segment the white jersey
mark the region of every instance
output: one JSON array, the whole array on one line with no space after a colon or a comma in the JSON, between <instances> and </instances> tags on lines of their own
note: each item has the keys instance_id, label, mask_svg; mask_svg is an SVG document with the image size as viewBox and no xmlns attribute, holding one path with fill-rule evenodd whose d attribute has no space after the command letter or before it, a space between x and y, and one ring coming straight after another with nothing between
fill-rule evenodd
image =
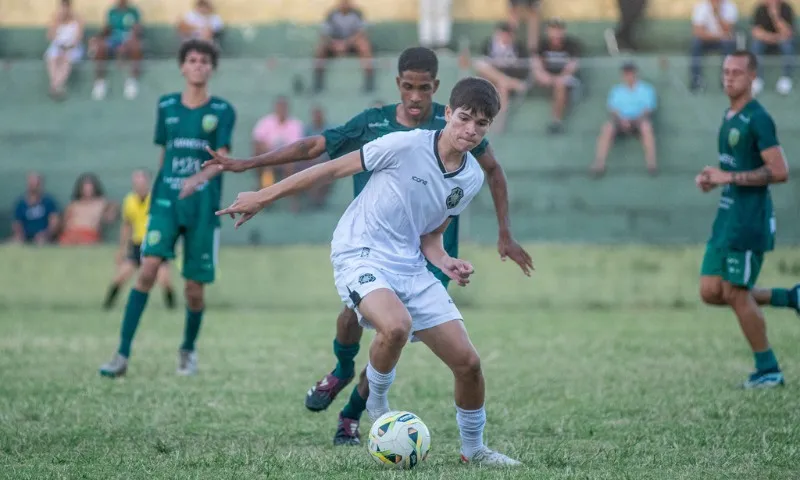
<instances>
[{"instance_id":1,"label":"white jersey","mask_svg":"<svg viewBox=\"0 0 800 480\"><path fill-rule=\"evenodd\" d=\"M334 267L354 258L394 273L411 275L426 271L426 261L420 250L420 237L437 229L450 217L459 215L480 190L484 180L483 171L473 155L465 152L461 166L455 171L447 172L438 154L436 145L441 131L417 130L391 133L364 145L361 150L361 158L364 169L372 172L370 179L360 194L353 200L340 220L333 234L331 258Z\"/></svg>"}]
</instances>

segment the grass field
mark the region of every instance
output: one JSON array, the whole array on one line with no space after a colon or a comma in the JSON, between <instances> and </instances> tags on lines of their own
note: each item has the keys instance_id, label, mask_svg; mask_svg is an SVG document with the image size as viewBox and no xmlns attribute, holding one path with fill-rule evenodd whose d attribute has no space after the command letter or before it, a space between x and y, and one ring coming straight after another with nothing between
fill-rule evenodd
<instances>
[{"instance_id":1,"label":"grass field","mask_svg":"<svg viewBox=\"0 0 800 480\"><path fill-rule=\"evenodd\" d=\"M331 344L338 304L325 247L223 250L221 280L208 291L208 308L199 345L201 374L193 378L175 377L176 350L182 336L183 313L166 311L157 292L139 328L128 377L115 382L98 377L97 368L115 349L124 297L114 312L102 312L99 307L112 268L113 250L0 248L0 477L19 479L72 478L124 479L245 478L344 479L369 478L623 478L797 478L800 473L800 321L789 311L767 310L772 342L788 378L786 388L753 392L736 389L753 364L731 312L700 306L695 292L701 249L531 246L538 272L528 280L510 263L500 263L493 249L464 248L463 256L477 265L473 284L453 291L482 359L487 380L488 444L521 459L527 467L514 471L482 470L457 464L458 441L450 374L422 345L411 345L404 353L390 397L393 407L417 412L431 429L433 449L428 461L414 472L388 472L373 463L363 448L334 449L331 441L341 397L328 412L313 414L303 408L304 392L332 366ZM769 256L762 278L765 285L794 285L800 276L790 265L800 264L800 250L782 250ZM356 365L364 366L364 347Z\"/></svg>"}]
</instances>

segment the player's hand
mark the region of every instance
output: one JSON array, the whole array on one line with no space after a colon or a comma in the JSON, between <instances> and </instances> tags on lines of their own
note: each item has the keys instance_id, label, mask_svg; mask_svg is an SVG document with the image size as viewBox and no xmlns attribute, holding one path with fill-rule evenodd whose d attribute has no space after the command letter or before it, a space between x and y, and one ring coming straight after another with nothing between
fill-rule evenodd
<instances>
[{"instance_id":1,"label":"player's hand","mask_svg":"<svg viewBox=\"0 0 800 480\"><path fill-rule=\"evenodd\" d=\"M238 194L236 201L227 208L216 212L216 216L226 215L230 215L232 219L236 219L236 213L241 215L235 224L235 228L238 228L256 215L260 211L264 208L259 192L243 192Z\"/></svg>"},{"instance_id":2,"label":"player's hand","mask_svg":"<svg viewBox=\"0 0 800 480\"><path fill-rule=\"evenodd\" d=\"M217 152L208 147L206 147L207 152L213 157L209 160L205 161L200 168L214 167L219 171L226 171L239 173L246 170L245 165L241 161Z\"/></svg>"},{"instance_id":3,"label":"player's hand","mask_svg":"<svg viewBox=\"0 0 800 480\"><path fill-rule=\"evenodd\" d=\"M732 176L730 172L723 171L719 168L715 167L707 166L702 171L700 175L704 176L706 181L714 186L724 185L732 182Z\"/></svg>"},{"instance_id":4,"label":"player's hand","mask_svg":"<svg viewBox=\"0 0 800 480\"><path fill-rule=\"evenodd\" d=\"M469 278L474 272L473 266L467 261L451 257L447 257L443 262L442 271L451 279L457 282L461 286L465 286L470 282Z\"/></svg>"},{"instance_id":5,"label":"player's hand","mask_svg":"<svg viewBox=\"0 0 800 480\"><path fill-rule=\"evenodd\" d=\"M696 176L695 181L697 187L704 193L706 193L716 188L716 185L710 183L708 176L701 172L701 173Z\"/></svg>"},{"instance_id":6,"label":"player's hand","mask_svg":"<svg viewBox=\"0 0 800 480\"><path fill-rule=\"evenodd\" d=\"M501 237L498 241L498 252L500 255L502 261L506 261L506 258L510 258L519 265L525 275L530 277L533 270L535 270L530 256L512 237L509 236L505 237Z\"/></svg>"},{"instance_id":7,"label":"player's hand","mask_svg":"<svg viewBox=\"0 0 800 480\"><path fill-rule=\"evenodd\" d=\"M201 185L207 181L201 170L200 172L185 179L184 180L181 187L178 198L183 199L193 194L197 189Z\"/></svg>"}]
</instances>

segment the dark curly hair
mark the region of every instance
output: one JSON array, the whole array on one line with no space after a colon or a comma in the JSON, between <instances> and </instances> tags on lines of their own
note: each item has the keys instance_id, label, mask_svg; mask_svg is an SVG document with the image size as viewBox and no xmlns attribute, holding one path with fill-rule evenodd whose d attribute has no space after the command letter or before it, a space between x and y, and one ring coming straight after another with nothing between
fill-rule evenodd
<instances>
[{"instance_id":1,"label":"dark curly hair","mask_svg":"<svg viewBox=\"0 0 800 480\"><path fill-rule=\"evenodd\" d=\"M92 173L84 173L78 177L74 185L72 196L72 200L75 201L82 199L82 188L84 183L89 182L92 184L95 192L95 197L103 197L105 194L102 184L96 175Z\"/></svg>"}]
</instances>

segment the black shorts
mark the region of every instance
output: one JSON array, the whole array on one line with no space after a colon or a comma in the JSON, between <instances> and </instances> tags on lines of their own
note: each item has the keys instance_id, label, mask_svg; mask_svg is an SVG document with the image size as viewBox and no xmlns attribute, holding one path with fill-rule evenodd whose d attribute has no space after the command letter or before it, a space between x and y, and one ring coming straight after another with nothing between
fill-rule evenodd
<instances>
[{"instance_id":1,"label":"black shorts","mask_svg":"<svg viewBox=\"0 0 800 480\"><path fill-rule=\"evenodd\" d=\"M533 8L538 7L542 0L510 0L510 5L513 7L524 7Z\"/></svg>"},{"instance_id":2,"label":"black shorts","mask_svg":"<svg viewBox=\"0 0 800 480\"><path fill-rule=\"evenodd\" d=\"M614 116L611 121L614 127L616 137L620 137L631 136L638 137L640 134L640 120L635 120L631 122L631 128L628 132L624 132L621 127L619 120Z\"/></svg>"}]
</instances>

